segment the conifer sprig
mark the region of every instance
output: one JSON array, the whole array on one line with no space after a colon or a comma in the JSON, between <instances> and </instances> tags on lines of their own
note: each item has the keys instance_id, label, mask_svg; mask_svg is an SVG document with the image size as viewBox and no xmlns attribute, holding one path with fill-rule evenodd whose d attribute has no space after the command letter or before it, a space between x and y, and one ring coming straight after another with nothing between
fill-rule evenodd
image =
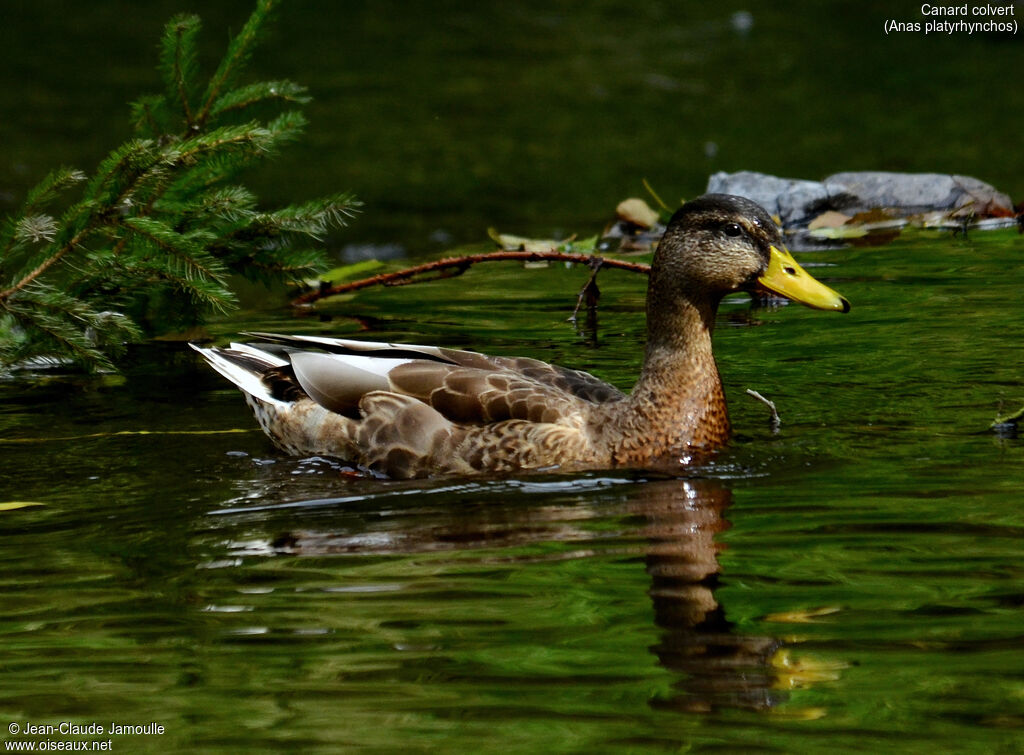
<instances>
[{"instance_id":1,"label":"conifer sprig","mask_svg":"<svg viewBox=\"0 0 1024 755\"><path fill-rule=\"evenodd\" d=\"M163 94L144 96L131 105L135 137L111 152L90 176L68 167L55 170L29 192L18 211L0 222L0 367L31 357L52 356L91 368L111 369L123 345L154 331L199 322L206 314L230 309L236 301L227 280L235 272L263 282L304 277L324 265L323 252L314 244L351 219L359 204L350 194L343 193L274 210L260 209L257 197L238 180L243 169L277 154L282 147L300 136L306 123L301 111L285 110L263 122L252 117L253 106L270 104L301 105L310 101L305 88L290 81L238 83L279 0L260 0L208 82L200 78L197 45L201 24L197 16L180 14L167 22L161 42L158 68L163 81ZM53 209L72 188L81 194L58 214Z\"/></svg>"},{"instance_id":2,"label":"conifer sprig","mask_svg":"<svg viewBox=\"0 0 1024 755\"><path fill-rule=\"evenodd\" d=\"M159 67L166 87L165 96L169 102L177 101L187 124L191 125L193 121L193 105L196 95L194 89L199 77L197 58L197 41L201 26L199 16L184 14L175 17L167 24L161 43Z\"/></svg>"},{"instance_id":3,"label":"conifer sprig","mask_svg":"<svg viewBox=\"0 0 1024 755\"><path fill-rule=\"evenodd\" d=\"M269 17L278 4L280 0L258 0L256 9L236 36L230 41L227 52L207 86L203 98L204 104L193 126L202 129L211 115L214 102L224 93L231 89L251 57L255 47L262 35Z\"/></svg>"}]
</instances>

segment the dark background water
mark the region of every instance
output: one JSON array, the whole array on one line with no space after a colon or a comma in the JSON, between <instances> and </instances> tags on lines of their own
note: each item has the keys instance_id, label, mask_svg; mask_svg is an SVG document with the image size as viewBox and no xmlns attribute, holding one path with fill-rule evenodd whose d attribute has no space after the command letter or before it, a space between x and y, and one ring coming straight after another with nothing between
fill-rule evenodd
<instances>
[{"instance_id":1,"label":"dark background water","mask_svg":"<svg viewBox=\"0 0 1024 755\"><path fill-rule=\"evenodd\" d=\"M712 171L747 169L816 180L839 170L890 170L965 173L987 180L1020 201L1024 194L1018 128L1024 120L1024 89L1019 84L1021 37L991 35L884 35L886 18L921 21L919 2L572 3L368 2L290 1L254 63L254 76L293 79L311 88L309 137L253 181L270 205L350 188L366 202L366 212L343 243L400 243L413 253L483 238L487 226L532 233L589 233L608 218L619 199L642 192L644 177L670 202L701 193ZM155 69L156 43L165 20L179 11L198 12L204 20L204 46L211 67L252 7L248 0L206 2L200 7L178 1L73 3L42 0L8 5L0 38L7 59L0 94L0 188L9 207L56 163L88 169L128 135L127 102L160 86Z\"/></svg>"},{"instance_id":2,"label":"dark background water","mask_svg":"<svg viewBox=\"0 0 1024 755\"><path fill-rule=\"evenodd\" d=\"M114 751L429 751L1020 752L1024 730L1022 445L985 431L996 412L1024 405L1020 353L1021 236L1006 230L984 234L908 233L892 244L800 256L855 305L845 317L796 308L752 312L743 300L724 305L715 342L738 436L731 450L691 480L652 480L612 474L404 484L348 479L331 460L282 458L267 445L235 390L174 342L133 349L121 376L26 375L0 383L0 501L43 504L0 512L0 723L161 723L165 735L114 735ZM1022 197L1020 38L884 36L885 17L918 18L918 4L513 4L289 3L255 65L260 76L287 76L313 88L309 138L252 180L270 204L351 188L367 202L366 213L331 245L394 244L415 255L485 238L485 227L539 234L599 231L616 202L650 180L668 200L699 193L712 170L756 169L813 179L846 168L970 173ZM435 343L537 357L590 370L626 388L637 372L644 282L605 270L596 338L565 323L587 271L496 265L414 288L364 292L313 318L295 319L275 295L210 327L219 340L253 327ZM0 89L0 201L11 208L32 182L60 163L90 168L128 133L125 102L159 85L153 67L158 31L179 3L18 4L0 29L7 60ZM201 7L211 61L250 10L248 1ZM773 435L763 407L742 395L752 387L779 404L783 429Z\"/></svg>"}]
</instances>

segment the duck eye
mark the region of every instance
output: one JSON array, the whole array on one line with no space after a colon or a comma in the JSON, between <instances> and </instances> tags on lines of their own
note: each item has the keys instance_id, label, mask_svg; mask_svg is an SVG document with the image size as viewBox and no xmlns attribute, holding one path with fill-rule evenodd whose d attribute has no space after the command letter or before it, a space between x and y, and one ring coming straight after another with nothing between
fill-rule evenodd
<instances>
[{"instance_id":1,"label":"duck eye","mask_svg":"<svg viewBox=\"0 0 1024 755\"><path fill-rule=\"evenodd\" d=\"M724 226L723 231L727 236L734 237L741 235L742 231L741 227L736 223L729 223Z\"/></svg>"}]
</instances>

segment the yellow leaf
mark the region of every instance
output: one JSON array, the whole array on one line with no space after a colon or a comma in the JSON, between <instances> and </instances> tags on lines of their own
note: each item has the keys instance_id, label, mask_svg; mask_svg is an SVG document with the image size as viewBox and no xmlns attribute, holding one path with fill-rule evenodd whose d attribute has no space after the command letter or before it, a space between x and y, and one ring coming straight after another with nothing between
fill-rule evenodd
<instances>
[{"instance_id":1,"label":"yellow leaf","mask_svg":"<svg viewBox=\"0 0 1024 755\"><path fill-rule=\"evenodd\" d=\"M807 687L815 683L839 680L841 671L849 667L849 664L841 661L830 661L806 658L798 659L794 658L786 648L782 648L771 658L770 663L776 674L776 679L772 687L779 689L795 689Z\"/></svg>"},{"instance_id":2,"label":"yellow leaf","mask_svg":"<svg viewBox=\"0 0 1024 755\"><path fill-rule=\"evenodd\" d=\"M868 234L868 230L863 226L847 225L836 227L820 227L809 231L809 235L814 238L825 239L847 239L864 237Z\"/></svg>"},{"instance_id":3,"label":"yellow leaf","mask_svg":"<svg viewBox=\"0 0 1024 755\"><path fill-rule=\"evenodd\" d=\"M815 230L821 228L836 228L848 222L852 217L836 211L830 210L820 214L808 224L808 230Z\"/></svg>"},{"instance_id":4,"label":"yellow leaf","mask_svg":"<svg viewBox=\"0 0 1024 755\"><path fill-rule=\"evenodd\" d=\"M775 716L786 719L798 721L803 721L818 720L827 716L827 709L820 707L807 707L794 709L782 708L772 709L771 713Z\"/></svg>"},{"instance_id":5,"label":"yellow leaf","mask_svg":"<svg viewBox=\"0 0 1024 755\"><path fill-rule=\"evenodd\" d=\"M8 501L6 502L0 502L0 511L8 511L37 506L45 506L46 504L40 502L28 501Z\"/></svg>"},{"instance_id":6,"label":"yellow leaf","mask_svg":"<svg viewBox=\"0 0 1024 755\"><path fill-rule=\"evenodd\" d=\"M368 259L335 268L320 275L316 285L321 281L334 285L375 274L384 266L384 262L374 259Z\"/></svg>"},{"instance_id":7,"label":"yellow leaf","mask_svg":"<svg viewBox=\"0 0 1024 755\"><path fill-rule=\"evenodd\" d=\"M842 610L837 606L829 606L814 609L800 610L770 614L763 617L763 620L768 621L786 623L815 623L816 619L820 617L836 613Z\"/></svg>"},{"instance_id":8,"label":"yellow leaf","mask_svg":"<svg viewBox=\"0 0 1024 755\"><path fill-rule=\"evenodd\" d=\"M488 235L503 249L509 251L544 252L557 251L565 242L548 239L534 239L506 234L502 234L493 228L488 228Z\"/></svg>"}]
</instances>

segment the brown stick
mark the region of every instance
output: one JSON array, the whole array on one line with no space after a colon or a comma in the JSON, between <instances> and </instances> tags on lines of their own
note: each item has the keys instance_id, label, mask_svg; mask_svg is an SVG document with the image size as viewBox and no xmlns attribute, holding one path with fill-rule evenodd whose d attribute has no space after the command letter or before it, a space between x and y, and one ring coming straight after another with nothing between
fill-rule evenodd
<instances>
[{"instance_id":1,"label":"brown stick","mask_svg":"<svg viewBox=\"0 0 1024 755\"><path fill-rule=\"evenodd\" d=\"M591 269L591 274L586 282L579 292L577 297L577 301L572 314L567 320L574 324L578 322L578 314L582 304L586 301L589 309L595 307L599 296L599 291L596 284L596 278L604 262L603 258L597 257L592 257L590 265Z\"/></svg>"},{"instance_id":2,"label":"brown stick","mask_svg":"<svg viewBox=\"0 0 1024 755\"><path fill-rule=\"evenodd\" d=\"M453 277L461 274L473 264L494 261L551 261L570 262L589 265L594 264L645 274L649 273L649 265L599 257L592 255L557 252L499 251L491 253L474 254L442 259L403 269L308 292L291 300L294 306L306 305L326 297L349 292L376 285L392 286L413 283L415 277L433 272L441 272L440 277Z\"/></svg>"}]
</instances>

